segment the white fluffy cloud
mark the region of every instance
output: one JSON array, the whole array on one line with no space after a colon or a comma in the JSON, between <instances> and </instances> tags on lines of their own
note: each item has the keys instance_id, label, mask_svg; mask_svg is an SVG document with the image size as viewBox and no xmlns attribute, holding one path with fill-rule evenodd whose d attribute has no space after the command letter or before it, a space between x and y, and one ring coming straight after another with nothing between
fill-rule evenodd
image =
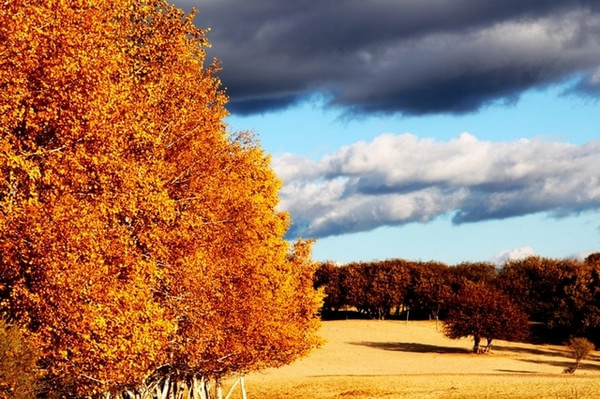
<instances>
[{"instance_id":1,"label":"white fluffy cloud","mask_svg":"<svg viewBox=\"0 0 600 399\"><path fill-rule=\"evenodd\" d=\"M273 166L284 181L281 208L290 212L295 223L290 234L308 237L318 237L370 230L380 226L427 221L439 215L453 213L455 223L475 222L480 220L499 219L539 212L548 212L557 217L600 208L600 178L597 171L600 164L600 141L595 141L580 145L544 140L521 140L510 142L494 142L482 141L467 132L447 142L419 138L410 134L383 134L369 142L357 142L317 161L288 154L274 159Z\"/></svg>"},{"instance_id":2,"label":"white fluffy cloud","mask_svg":"<svg viewBox=\"0 0 600 399\"><path fill-rule=\"evenodd\" d=\"M536 254L532 247L526 246L527 247L518 248L511 250L504 250L497 253L491 260L493 264L499 265L503 265L506 261L511 260L518 260L527 258L531 256L535 256Z\"/></svg>"}]
</instances>

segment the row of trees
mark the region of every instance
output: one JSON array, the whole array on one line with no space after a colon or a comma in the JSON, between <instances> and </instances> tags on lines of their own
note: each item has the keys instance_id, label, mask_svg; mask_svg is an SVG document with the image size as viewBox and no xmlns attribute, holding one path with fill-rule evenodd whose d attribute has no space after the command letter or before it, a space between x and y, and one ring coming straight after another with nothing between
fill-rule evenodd
<instances>
[{"instance_id":1,"label":"row of trees","mask_svg":"<svg viewBox=\"0 0 600 399\"><path fill-rule=\"evenodd\" d=\"M452 294L464 285L465 281L476 283L490 283L496 278L497 272L493 265L484 263L471 263L450 267L438 262L415 262L398 259L377 262L356 263L340 266L329 263L322 263L314 274L315 288L323 288L325 296L323 307L324 315L351 307L368 317L381 319L393 316L399 317L405 311L407 318L410 314L417 318L438 316L446 310L446 305Z\"/></svg>"},{"instance_id":2,"label":"row of trees","mask_svg":"<svg viewBox=\"0 0 600 399\"><path fill-rule=\"evenodd\" d=\"M228 133L224 121L227 98L216 75L218 63L205 64L204 48L208 44L202 31L194 26L192 18L163 0L81 0L76 2L12 0L0 2L0 314L9 320L6 342L13 342L12 328L18 325L26 342L33 342L39 350L46 394L73 397L129 391L140 393L144 383L165 392L174 387L206 396L206 381L292 361L317 344L319 297L312 287L313 264L308 241L290 246L284 238L288 225L288 216L277 211L279 182L262 150L249 135ZM0 389L12 382L2 379Z\"/></svg>"},{"instance_id":3,"label":"row of trees","mask_svg":"<svg viewBox=\"0 0 600 399\"><path fill-rule=\"evenodd\" d=\"M585 261L552 259L537 257L508 261L501 269L486 263L465 263L451 267L437 262L412 262L399 259L368 263L354 263L342 266L336 266L330 263L321 264L314 277L315 287L321 287L325 294L323 313L325 317L335 316L337 312L350 308L356 309L363 315L373 318L398 317L440 317L446 321L447 335L454 337L473 335L478 342L478 337L517 339L528 332L528 320L536 327L536 333L559 342L574 336L587 337L597 343L600 330L600 255L592 254Z\"/></svg>"}]
</instances>

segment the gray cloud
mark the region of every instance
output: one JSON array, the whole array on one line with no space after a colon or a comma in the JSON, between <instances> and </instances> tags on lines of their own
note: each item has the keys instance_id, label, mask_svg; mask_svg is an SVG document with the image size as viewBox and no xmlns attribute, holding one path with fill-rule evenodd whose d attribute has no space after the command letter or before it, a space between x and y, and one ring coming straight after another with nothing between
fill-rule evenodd
<instances>
[{"instance_id":1,"label":"gray cloud","mask_svg":"<svg viewBox=\"0 0 600 399\"><path fill-rule=\"evenodd\" d=\"M316 93L324 95L332 106L338 106L347 112L424 114L433 113L466 113L497 101L515 101L522 91L580 77L570 92L596 96L600 88L600 8L597 1L555 0L551 1L523 0L488 1L474 0L436 0L425 2L418 0L346 0L306 1L257 0L250 2L231 0L179 0L175 3L187 9L194 5L200 10L195 22L200 26L212 28L208 38L214 46L207 54L221 59L224 67L221 77L231 99L230 110L245 114L284 108Z\"/></svg>"},{"instance_id":2,"label":"gray cloud","mask_svg":"<svg viewBox=\"0 0 600 399\"><path fill-rule=\"evenodd\" d=\"M511 142L493 142L481 141L466 132L455 139L445 142L419 138L410 134L382 134L370 142L355 143L317 161L291 155L273 158L273 166L285 183L281 191L281 208L290 212L294 221L290 236L319 237L371 230L378 227L428 221L440 215L453 214L453 222L457 224L493 219L500 219L546 211L557 218L600 208L600 179L596 170L600 162L600 140L578 145L553 141L523 139Z\"/></svg>"}]
</instances>

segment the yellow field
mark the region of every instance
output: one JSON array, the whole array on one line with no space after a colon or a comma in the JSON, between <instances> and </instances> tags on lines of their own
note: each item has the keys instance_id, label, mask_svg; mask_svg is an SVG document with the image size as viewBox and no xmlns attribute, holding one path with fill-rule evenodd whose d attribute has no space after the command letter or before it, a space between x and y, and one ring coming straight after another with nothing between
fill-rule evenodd
<instances>
[{"instance_id":1,"label":"yellow field","mask_svg":"<svg viewBox=\"0 0 600 399\"><path fill-rule=\"evenodd\" d=\"M322 336L328 342L308 356L291 365L246 376L245 383L249 399L310 398L318 399L333 398L350 398L355 399L378 398L543 398L565 399L600 398L600 353L594 352L573 375L563 374L565 368L574 364L566 347L551 345L538 345L497 341L491 353L480 355L470 353L472 343L469 339L451 340L445 337L434 321L378 321L348 320L323 322ZM242 397L235 390L230 398Z\"/></svg>"}]
</instances>

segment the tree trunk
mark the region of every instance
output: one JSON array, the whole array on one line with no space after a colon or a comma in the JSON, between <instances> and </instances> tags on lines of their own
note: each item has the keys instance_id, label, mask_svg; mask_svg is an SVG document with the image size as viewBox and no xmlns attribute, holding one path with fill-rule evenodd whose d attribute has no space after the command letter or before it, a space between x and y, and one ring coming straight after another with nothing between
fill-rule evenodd
<instances>
[{"instance_id":1,"label":"tree trunk","mask_svg":"<svg viewBox=\"0 0 600 399\"><path fill-rule=\"evenodd\" d=\"M247 399L247 395L245 390L244 377L241 377L240 380L240 386L242 395L242 399Z\"/></svg>"},{"instance_id":2,"label":"tree trunk","mask_svg":"<svg viewBox=\"0 0 600 399\"><path fill-rule=\"evenodd\" d=\"M487 342L486 351L487 352L491 351L492 347L492 344L493 338L487 338Z\"/></svg>"},{"instance_id":3,"label":"tree trunk","mask_svg":"<svg viewBox=\"0 0 600 399\"><path fill-rule=\"evenodd\" d=\"M217 378L215 381L215 399L223 399L222 383L220 378Z\"/></svg>"},{"instance_id":4,"label":"tree trunk","mask_svg":"<svg viewBox=\"0 0 600 399\"><path fill-rule=\"evenodd\" d=\"M474 340L473 353L479 353L480 344L480 340L481 340L479 336L474 336Z\"/></svg>"},{"instance_id":5,"label":"tree trunk","mask_svg":"<svg viewBox=\"0 0 600 399\"><path fill-rule=\"evenodd\" d=\"M109 392L96 395L92 399L193 399L223 399L223 394L222 383L219 378L214 380L215 386L212 393L211 381L203 377L194 377L190 379L177 379L172 375L168 375L161 377L143 383L135 389L124 391L118 394L112 395ZM243 399L246 399L246 395L243 378L239 381Z\"/></svg>"},{"instance_id":6,"label":"tree trunk","mask_svg":"<svg viewBox=\"0 0 600 399\"><path fill-rule=\"evenodd\" d=\"M157 386L157 399L166 399L169 392L170 384L170 376L167 376L162 387L162 389L159 383Z\"/></svg>"},{"instance_id":7,"label":"tree trunk","mask_svg":"<svg viewBox=\"0 0 600 399\"><path fill-rule=\"evenodd\" d=\"M579 366L580 361L576 360L575 365L573 367L569 367L563 370L563 373L567 373L570 374L574 373Z\"/></svg>"},{"instance_id":8,"label":"tree trunk","mask_svg":"<svg viewBox=\"0 0 600 399\"><path fill-rule=\"evenodd\" d=\"M230 399L235 389L239 384L240 388L242 399L247 399L244 382L244 377L242 376L232 385L228 393L225 397L225 399Z\"/></svg>"}]
</instances>

